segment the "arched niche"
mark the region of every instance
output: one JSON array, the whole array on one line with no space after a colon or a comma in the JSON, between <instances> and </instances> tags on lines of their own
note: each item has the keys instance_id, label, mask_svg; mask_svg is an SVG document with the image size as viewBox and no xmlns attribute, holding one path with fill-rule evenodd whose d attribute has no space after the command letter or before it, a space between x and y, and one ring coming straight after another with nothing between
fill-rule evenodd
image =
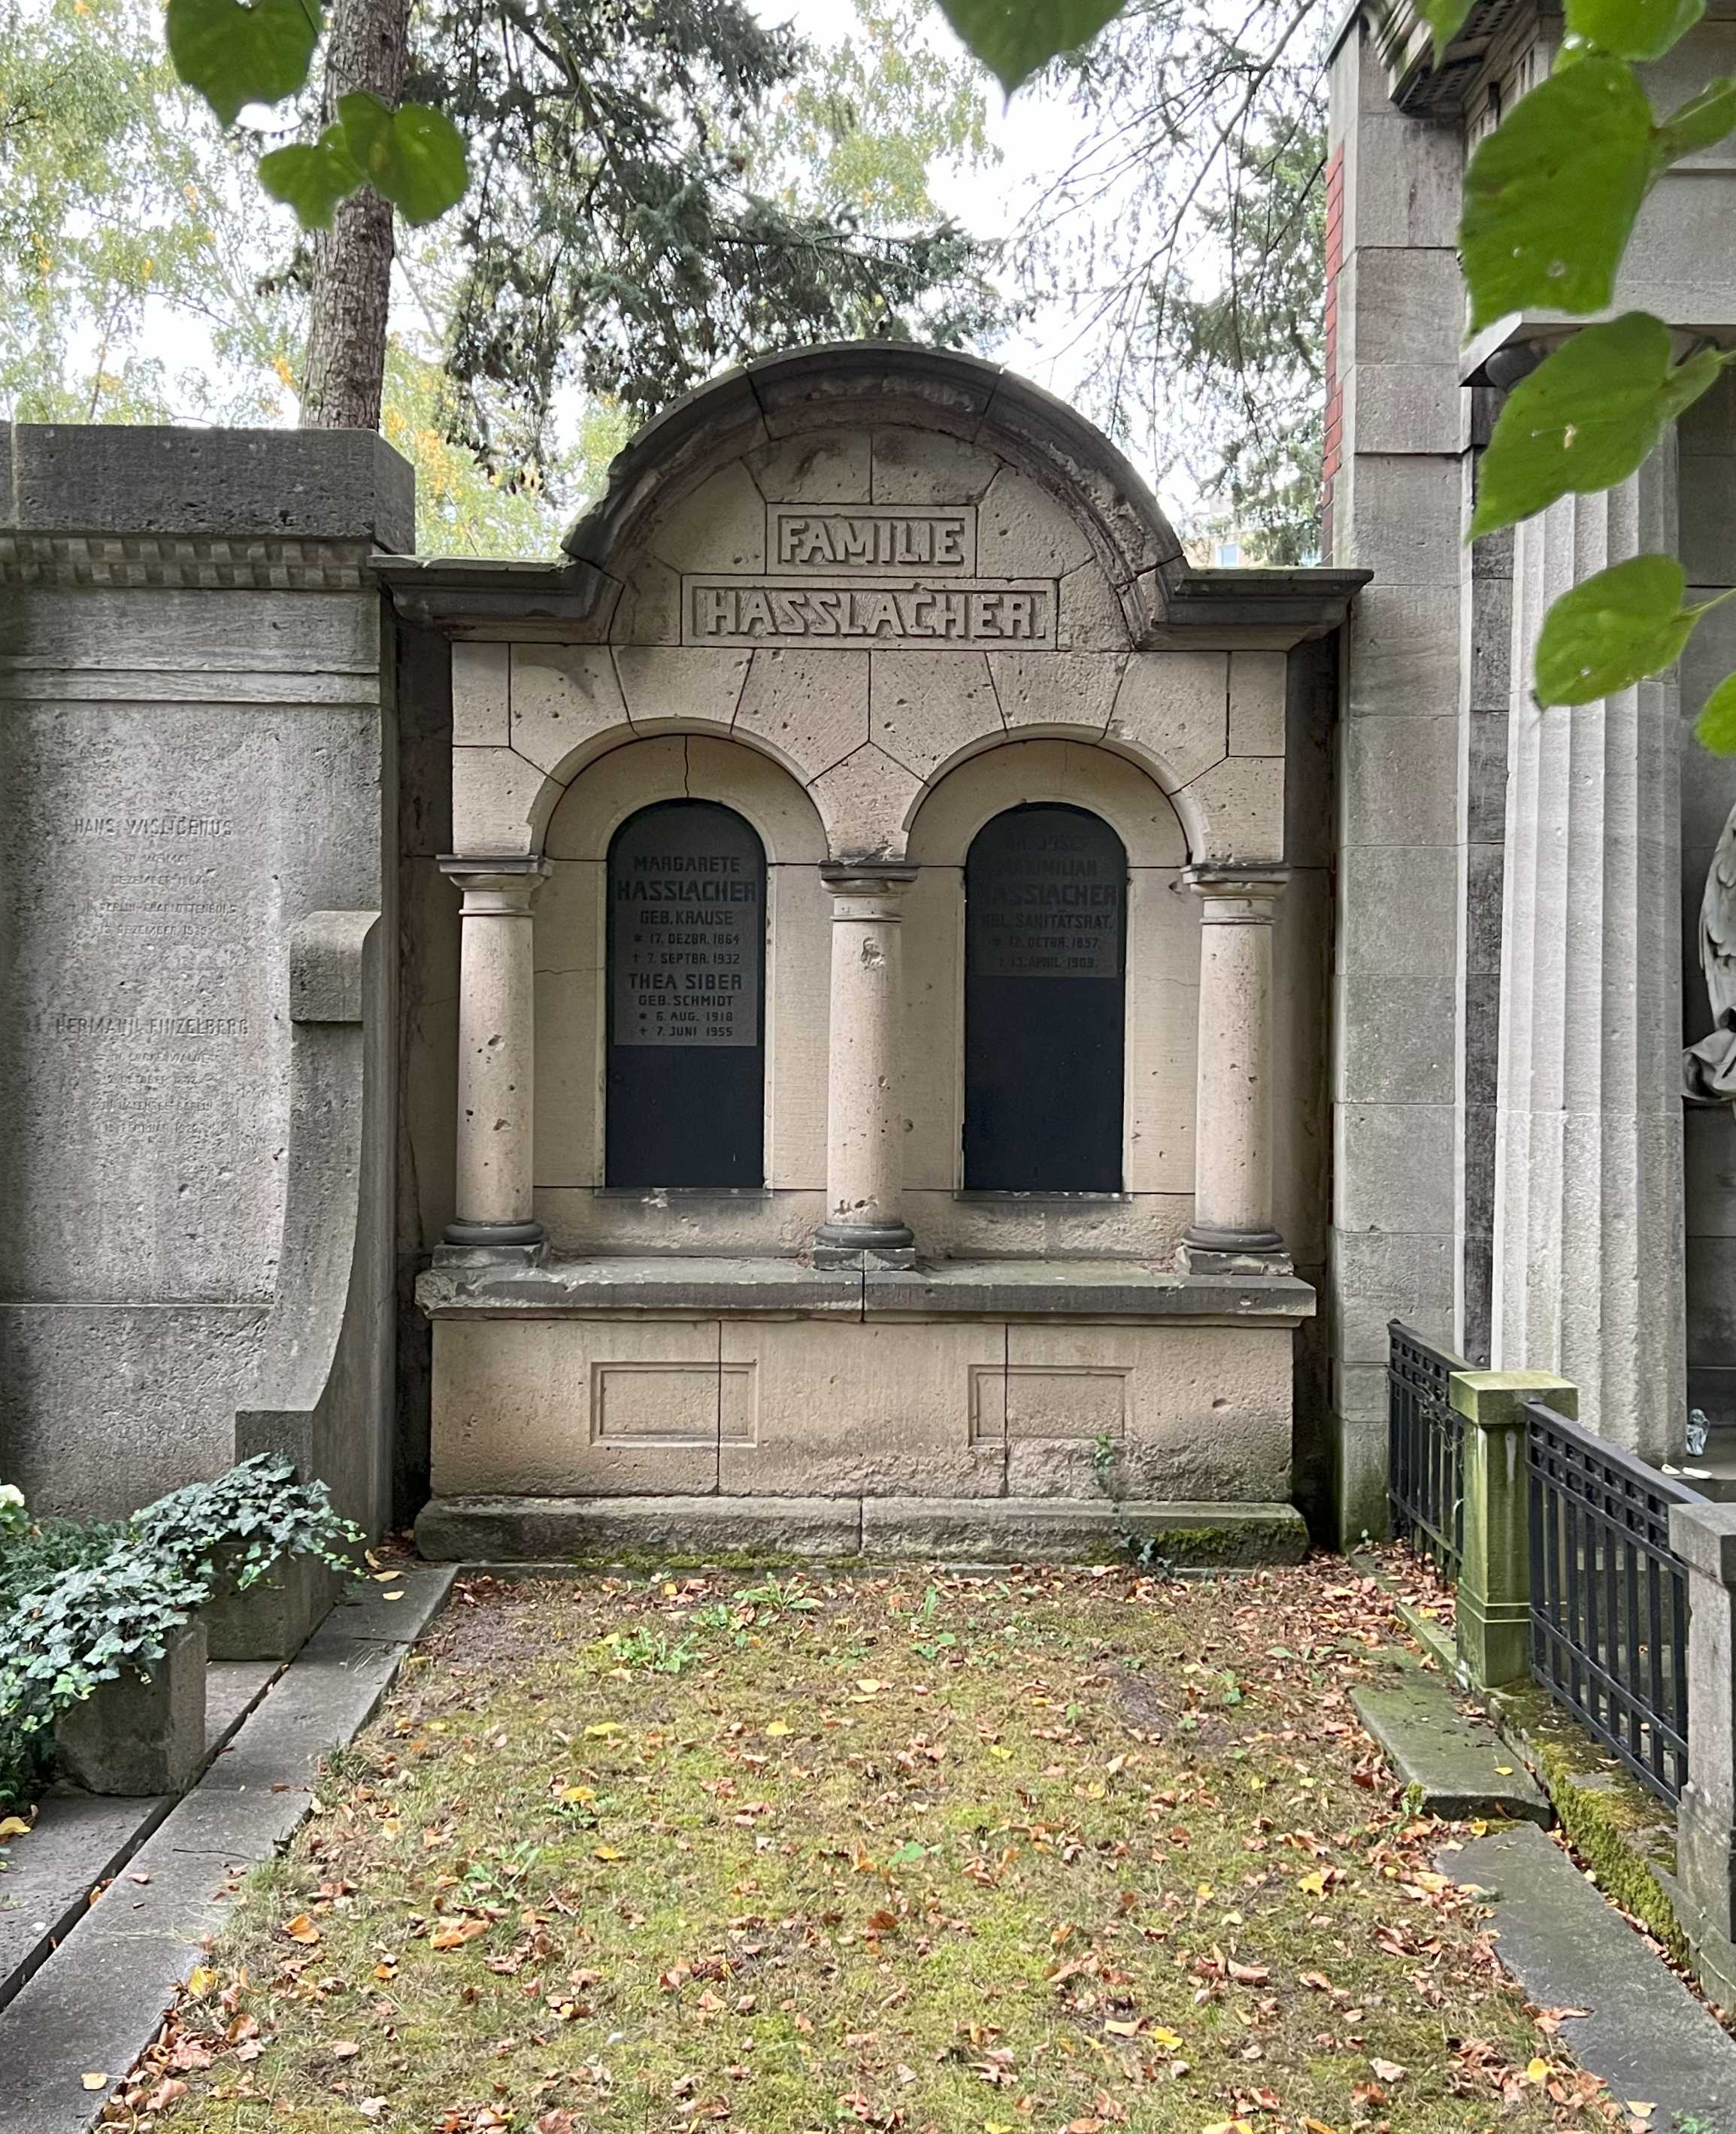
<instances>
[{"instance_id":1,"label":"arched niche","mask_svg":"<svg viewBox=\"0 0 1736 2134\"><path fill-rule=\"evenodd\" d=\"M1101 748L1044 738L1005 743L962 762L935 785L911 824L909 853L917 876L906 897L904 921L905 1206L921 1250L969 1253L1046 1252L1160 1254L1172 1251L1192 1214L1199 944L1198 902L1180 886L1189 855L1180 823L1167 796L1136 764ZM967 1052L966 862L981 831L1009 810L1041 806L1083 810L1106 825L1126 854L1122 1129L1119 1190L1083 1192L978 1190L967 1184L964 1161Z\"/></svg>"},{"instance_id":2,"label":"arched niche","mask_svg":"<svg viewBox=\"0 0 1736 2134\"><path fill-rule=\"evenodd\" d=\"M625 742L586 765L565 791L550 820L545 847L552 871L536 905L536 1210L558 1251L659 1250L795 1251L821 1217L824 1197L831 900L819 874L826 839L813 805L782 768L750 746L706 736L678 735ZM658 804L697 799L716 804L742 820L764 852L764 1174L757 1186L682 1186L673 1180L608 1183L609 856L624 826Z\"/></svg>"}]
</instances>

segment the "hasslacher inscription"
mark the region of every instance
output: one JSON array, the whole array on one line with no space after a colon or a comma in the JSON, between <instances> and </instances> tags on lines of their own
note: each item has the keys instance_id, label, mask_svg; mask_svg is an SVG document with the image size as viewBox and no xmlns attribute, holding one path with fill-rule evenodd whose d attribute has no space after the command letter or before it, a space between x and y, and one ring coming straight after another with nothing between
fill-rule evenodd
<instances>
[{"instance_id":1,"label":"hasslacher inscription","mask_svg":"<svg viewBox=\"0 0 1736 2134\"><path fill-rule=\"evenodd\" d=\"M691 644L873 645L1052 646L1055 640L1055 590L1052 581L885 584L695 577L684 582L685 640Z\"/></svg>"}]
</instances>

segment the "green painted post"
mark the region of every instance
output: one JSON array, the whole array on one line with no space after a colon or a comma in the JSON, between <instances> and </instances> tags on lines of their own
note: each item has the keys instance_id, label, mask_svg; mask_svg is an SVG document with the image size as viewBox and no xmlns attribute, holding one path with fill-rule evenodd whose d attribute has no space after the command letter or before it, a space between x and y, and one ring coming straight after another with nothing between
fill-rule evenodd
<instances>
[{"instance_id":1,"label":"green painted post","mask_svg":"<svg viewBox=\"0 0 1736 2134\"><path fill-rule=\"evenodd\" d=\"M1523 1679L1529 1673L1530 1554L1524 1403L1539 1396L1569 1418L1577 1417L1577 1391L1572 1383L1543 1371L1463 1371L1451 1374L1449 1403L1463 1420L1463 1552L1457 1598L1457 1637L1461 1668L1472 1687L1492 1688Z\"/></svg>"}]
</instances>

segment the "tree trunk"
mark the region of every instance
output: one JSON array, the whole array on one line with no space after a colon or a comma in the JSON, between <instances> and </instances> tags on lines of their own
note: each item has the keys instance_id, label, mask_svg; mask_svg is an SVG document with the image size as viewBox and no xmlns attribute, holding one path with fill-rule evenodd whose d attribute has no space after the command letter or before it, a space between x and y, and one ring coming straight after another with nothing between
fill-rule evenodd
<instances>
[{"instance_id":1,"label":"tree trunk","mask_svg":"<svg viewBox=\"0 0 1736 2134\"><path fill-rule=\"evenodd\" d=\"M393 210L366 186L337 208L332 228L316 238L309 340L301 409L301 427L375 430L379 427L392 263L394 252ZM354 90L370 90L394 109L401 99L405 76L409 0L337 0L331 14L326 56L325 102L326 123L335 120L337 99Z\"/></svg>"}]
</instances>

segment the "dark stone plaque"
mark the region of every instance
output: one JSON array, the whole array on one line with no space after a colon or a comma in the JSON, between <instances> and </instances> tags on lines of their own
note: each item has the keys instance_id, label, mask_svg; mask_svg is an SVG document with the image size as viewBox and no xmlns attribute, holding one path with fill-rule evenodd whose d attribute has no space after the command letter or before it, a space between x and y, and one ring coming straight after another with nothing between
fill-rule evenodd
<instances>
[{"instance_id":1,"label":"dark stone plaque","mask_svg":"<svg viewBox=\"0 0 1736 2134\"><path fill-rule=\"evenodd\" d=\"M610 1025L606 1171L610 1185L760 1185L763 1177L764 992L765 862L759 837L742 818L712 802L687 800L657 804L631 818L615 835L608 863Z\"/></svg>"},{"instance_id":2,"label":"dark stone plaque","mask_svg":"<svg viewBox=\"0 0 1736 2134\"><path fill-rule=\"evenodd\" d=\"M990 821L974 840L967 860L967 1042L964 1159L967 1189L1046 1192L1117 1191L1121 1188L1126 857L1118 837L1102 819L1068 805L1034 805L1013 809Z\"/></svg>"},{"instance_id":3,"label":"dark stone plaque","mask_svg":"<svg viewBox=\"0 0 1736 2134\"><path fill-rule=\"evenodd\" d=\"M972 850L969 883L972 952L975 973L982 978L1116 978L1121 973L1126 861L1118 840L1097 818L1068 807L1030 807L1010 811L986 826Z\"/></svg>"}]
</instances>

